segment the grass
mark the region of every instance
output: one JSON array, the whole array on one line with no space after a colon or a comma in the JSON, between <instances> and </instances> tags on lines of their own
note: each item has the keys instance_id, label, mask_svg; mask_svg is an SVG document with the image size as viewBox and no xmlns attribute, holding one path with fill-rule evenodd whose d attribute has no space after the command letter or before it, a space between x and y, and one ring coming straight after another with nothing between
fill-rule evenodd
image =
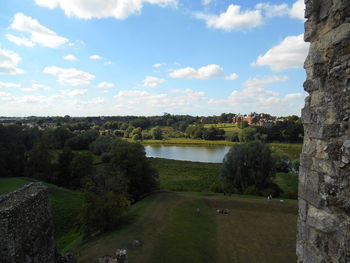
<instances>
[{"instance_id":1,"label":"grass","mask_svg":"<svg viewBox=\"0 0 350 263\"><path fill-rule=\"evenodd\" d=\"M184 161L180 161L167 159L155 158L149 158L152 167L158 170L159 174L160 186L161 188L176 191L180 191L207 192L213 190L218 184L218 176L222 164L218 163L207 163Z\"/></svg>"},{"instance_id":2,"label":"grass","mask_svg":"<svg viewBox=\"0 0 350 263\"><path fill-rule=\"evenodd\" d=\"M70 190L50 184L44 183L48 188L49 198L52 205L53 219L55 227L55 238L58 245L60 249L65 250L66 245L67 246L77 238L79 237L79 233L76 232L75 227L76 219L83 201L82 200L79 192ZM0 194L4 194L8 193L36 180L29 178L0 178Z\"/></svg>"},{"instance_id":3,"label":"grass","mask_svg":"<svg viewBox=\"0 0 350 263\"><path fill-rule=\"evenodd\" d=\"M300 143L269 143L268 145L270 146L271 150L275 153L288 156L289 159L292 160L296 160L300 158L300 156L302 149L302 144Z\"/></svg>"},{"instance_id":4,"label":"grass","mask_svg":"<svg viewBox=\"0 0 350 263\"><path fill-rule=\"evenodd\" d=\"M205 262L217 263L232 262L295 262L296 217L297 211L296 201L288 201L281 205L276 199L270 202L264 199L252 199L234 198L228 199L217 196L203 196L191 194L180 194L172 192L158 192L141 201L133 206L124 224L116 231L97 237L78 246L73 250L78 257L79 262L94 262L97 258L108 254L112 256L117 248L127 248L130 262L146 263L151 262L165 262L169 263L182 262L200 263ZM232 211L229 215L216 214L216 209L228 208ZM136 239L140 240L142 245L136 248L131 246L131 242ZM194 212L197 207L201 209L199 217Z\"/></svg>"},{"instance_id":5,"label":"grass","mask_svg":"<svg viewBox=\"0 0 350 263\"><path fill-rule=\"evenodd\" d=\"M195 192L204 192L202 193L214 192L219 183L219 175L222 164L218 163L207 163L183 161L174 160L157 158L149 158L152 167L158 170L159 173L160 187L166 189L174 191ZM289 198L296 199L298 191L298 174L278 173L276 175L275 182L284 192L282 196L284 198Z\"/></svg>"}]
</instances>

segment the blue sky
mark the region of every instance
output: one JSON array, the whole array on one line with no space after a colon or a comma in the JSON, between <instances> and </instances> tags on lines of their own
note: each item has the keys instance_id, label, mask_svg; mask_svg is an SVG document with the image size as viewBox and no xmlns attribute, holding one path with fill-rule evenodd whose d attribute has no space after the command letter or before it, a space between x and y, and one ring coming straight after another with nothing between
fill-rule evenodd
<instances>
[{"instance_id":1,"label":"blue sky","mask_svg":"<svg viewBox=\"0 0 350 263\"><path fill-rule=\"evenodd\" d=\"M303 0L229 0L18 0L2 0L0 12L0 116L39 116L60 115L83 116L116 115L161 115L165 112L173 114L212 115L224 112L247 113L254 111L280 115L299 115L305 96L302 86L305 76L303 65L309 45L303 41L304 22L303 13L304 7Z\"/></svg>"}]
</instances>

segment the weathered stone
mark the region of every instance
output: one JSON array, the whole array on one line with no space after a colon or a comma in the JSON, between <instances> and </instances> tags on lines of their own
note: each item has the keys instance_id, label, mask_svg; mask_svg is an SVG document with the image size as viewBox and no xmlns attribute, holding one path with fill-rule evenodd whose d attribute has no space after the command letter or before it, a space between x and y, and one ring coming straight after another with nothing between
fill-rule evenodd
<instances>
[{"instance_id":1,"label":"weathered stone","mask_svg":"<svg viewBox=\"0 0 350 263\"><path fill-rule=\"evenodd\" d=\"M306 19L304 40L311 42L309 54L304 64L307 75L303 88L310 94L305 101L305 106L302 112L302 118L305 134L299 174L299 206L298 229L296 252L300 263L320 262L337 262L341 263L350 262L350 123L350 0L305 0L306 7L305 14Z\"/></svg>"},{"instance_id":2,"label":"weathered stone","mask_svg":"<svg viewBox=\"0 0 350 263\"><path fill-rule=\"evenodd\" d=\"M54 228L52 220L51 207L48 198L47 188L42 183L32 183L6 195L0 196L0 263L15 263L19 262L32 263L74 263L75 259L71 256L61 256L58 252L54 239Z\"/></svg>"}]
</instances>

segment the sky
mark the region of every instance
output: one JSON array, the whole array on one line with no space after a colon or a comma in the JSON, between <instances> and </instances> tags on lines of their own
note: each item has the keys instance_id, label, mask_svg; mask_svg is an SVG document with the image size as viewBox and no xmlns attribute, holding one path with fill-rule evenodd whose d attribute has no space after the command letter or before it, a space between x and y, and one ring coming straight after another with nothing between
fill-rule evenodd
<instances>
[{"instance_id":1,"label":"sky","mask_svg":"<svg viewBox=\"0 0 350 263\"><path fill-rule=\"evenodd\" d=\"M279 116L299 115L306 95L302 86L306 77L303 65L310 45L303 40L304 24L304 0L83 0L2 0L0 10L0 116L100 116L133 115L143 116L162 115L166 112L172 114L186 114L203 116L216 115L226 112L240 113L261 112Z\"/></svg>"}]
</instances>

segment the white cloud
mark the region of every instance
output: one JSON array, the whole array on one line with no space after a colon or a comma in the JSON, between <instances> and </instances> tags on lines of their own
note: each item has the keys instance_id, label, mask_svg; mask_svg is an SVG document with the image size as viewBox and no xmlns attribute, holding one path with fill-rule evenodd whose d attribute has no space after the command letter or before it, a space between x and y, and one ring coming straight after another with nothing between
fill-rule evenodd
<instances>
[{"instance_id":1,"label":"white cloud","mask_svg":"<svg viewBox=\"0 0 350 263\"><path fill-rule=\"evenodd\" d=\"M305 7L304 0L298 0L290 7L285 3L284 3L277 5L272 5L269 3L260 3L255 6L256 9L262 10L264 11L264 15L271 18L271 17L282 16L288 16L292 18L300 19L300 20L304 21L304 13Z\"/></svg>"},{"instance_id":2,"label":"white cloud","mask_svg":"<svg viewBox=\"0 0 350 263\"><path fill-rule=\"evenodd\" d=\"M69 41L68 39L57 35L55 32L40 24L37 20L25 15L21 13L15 14L13 23L10 26L11 29L21 32L26 33L30 35L30 39L26 38L22 38L14 36L10 36L13 42L20 45L33 46L37 44L41 45L45 47L55 48L60 46Z\"/></svg>"},{"instance_id":3,"label":"white cloud","mask_svg":"<svg viewBox=\"0 0 350 263\"><path fill-rule=\"evenodd\" d=\"M239 75L235 73L232 73L232 74L225 77L224 79L227 80L234 80L239 78Z\"/></svg>"},{"instance_id":4,"label":"white cloud","mask_svg":"<svg viewBox=\"0 0 350 263\"><path fill-rule=\"evenodd\" d=\"M269 66L272 71L280 71L291 68L302 68L305 60L307 56L309 47L309 43L304 42L303 34L296 36L289 36L284 39L281 43L273 47L269 50L263 55L258 57L256 61L251 64L254 66Z\"/></svg>"},{"instance_id":5,"label":"white cloud","mask_svg":"<svg viewBox=\"0 0 350 263\"><path fill-rule=\"evenodd\" d=\"M298 93L294 93L283 95L279 93L268 90L261 87L249 87L239 91L235 90L231 93L227 99L212 99L207 102L212 106L210 107L216 106L218 110L222 104L222 112L229 107L235 112L249 113L250 112L264 112L280 116L293 114L300 115L300 111L304 103L304 99L305 95Z\"/></svg>"},{"instance_id":6,"label":"white cloud","mask_svg":"<svg viewBox=\"0 0 350 263\"><path fill-rule=\"evenodd\" d=\"M89 91L86 89L75 89L73 90L61 90L61 93L66 96L72 97L76 97L84 95Z\"/></svg>"},{"instance_id":7,"label":"white cloud","mask_svg":"<svg viewBox=\"0 0 350 263\"><path fill-rule=\"evenodd\" d=\"M264 11L266 16L269 17L282 16L289 15L290 11L288 4L284 3L283 3L279 5L272 5L269 3L260 3L255 6L256 9L262 10Z\"/></svg>"},{"instance_id":8,"label":"white cloud","mask_svg":"<svg viewBox=\"0 0 350 263\"><path fill-rule=\"evenodd\" d=\"M64 60L75 61L78 59L74 56L75 55L69 54L65 56L63 56L63 58Z\"/></svg>"},{"instance_id":9,"label":"white cloud","mask_svg":"<svg viewBox=\"0 0 350 263\"><path fill-rule=\"evenodd\" d=\"M213 0L202 0L202 5L209 5L212 1Z\"/></svg>"},{"instance_id":10,"label":"white cloud","mask_svg":"<svg viewBox=\"0 0 350 263\"><path fill-rule=\"evenodd\" d=\"M21 69L20 69L17 67L21 60L22 60L20 56L16 53L12 51L3 49L0 49L0 75L4 74L9 75L15 75L24 73L25 72Z\"/></svg>"},{"instance_id":11,"label":"white cloud","mask_svg":"<svg viewBox=\"0 0 350 263\"><path fill-rule=\"evenodd\" d=\"M21 85L16 83L6 82L8 83L2 82L0 80L0 88L20 88Z\"/></svg>"},{"instance_id":12,"label":"white cloud","mask_svg":"<svg viewBox=\"0 0 350 263\"><path fill-rule=\"evenodd\" d=\"M95 60L99 60L103 59L103 57L99 55L93 55L89 56L90 59Z\"/></svg>"},{"instance_id":13,"label":"white cloud","mask_svg":"<svg viewBox=\"0 0 350 263\"><path fill-rule=\"evenodd\" d=\"M140 114L145 115L156 114L163 111L172 112L179 112L188 114L191 111L199 107L202 107L201 101L205 99L205 92L197 92L190 89L187 89L175 96L164 93L158 94L151 93L146 91L136 90L126 90L118 92L115 97L117 101L116 109L122 110L124 112L128 112L128 114ZM135 105L143 105L142 110L138 109Z\"/></svg>"},{"instance_id":14,"label":"white cloud","mask_svg":"<svg viewBox=\"0 0 350 263\"><path fill-rule=\"evenodd\" d=\"M304 15L305 9L305 5L304 0L297 0L293 5L290 11L290 16L293 18L301 19L303 21L305 20Z\"/></svg>"},{"instance_id":15,"label":"white cloud","mask_svg":"<svg viewBox=\"0 0 350 263\"><path fill-rule=\"evenodd\" d=\"M22 106L21 104L23 103L34 104L48 104L53 102L54 101L62 98L62 96L58 95L47 96L37 95L28 95L20 97L14 99L15 103Z\"/></svg>"},{"instance_id":16,"label":"white cloud","mask_svg":"<svg viewBox=\"0 0 350 263\"><path fill-rule=\"evenodd\" d=\"M10 93L4 92L0 92L0 101L10 101L14 99L14 98Z\"/></svg>"},{"instance_id":17,"label":"white cloud","mask_svg":"<svg viewBox=\"0 0 350 263\"><path fill-rule=\"evenodd\" d=\"M52 67L48 67L44 68L43 72L49 74L54 75L57 77L57 81L62 84L74 86L84 86L89 85L91 81L95 78L95 76L91 74L74 68L70 68L66 69L57 67L55 66L50 66Z\"/></svg>"},{"instance_id":18,"label":"white cloud","mask_svg":"<svg viewBox=\"0 0 350 263\"><path fill-rule=\"evenodd\" d=\"M6 34L6 38L10 41L14 43L19 46L21 46L32 47L36 45L29 39L24 37L18 37L11 34Z\"/></svg>"},{"instance_id":19,"label":"white cloud","mask_svg":"<svg viewBox=\"0 0 350 263\"><path fill-rule=\"evenodd\" d=\"M113 17L117 19L124 19L133 14L141 12L144 3L154 4L162 7L170 5L176 6L178 0L91 0L87 1L77 0L35 0L36 4L42 6L47 7L51 9L58 7L64 11L66 15L70 17L72 16L84 19L98 18Z\"/></svg>"},{"instance_id":20,"label":"white cloud","mask_svg":"<svg viewBox=\"0 0 350 263\"><path fill-rule=\"evenodd\" d=\"M104 62L105 65L109 65L114 64L110 61L108 61Z\"/></svg>"},{"instance_id":21,"label":"white cloud","mask_svg":"<svg viewBox=\"0 0 350 263\"><path fill-rule=\"evenodd\" d=\"M226 11L218 15L211 15L200 13L198 13L194 16L198 19L202 19L205 20L208 27L225 30L228 31L245 29L254 28L262 24L263 22L263 18L260 10L249 10L241 11L241 6L230 4Z\"/></svg>"},{"instance_id":22,"label":"white cloud","mask_svg":"<svg viewBox=\"0 0 350 263\"><path fill-rule=\"evenodd\" d=\"M114 88L114 84L105 82L102 82L98 84L97 87L100 88Z\"/></svg>"},{"instance_id":23,"label":"white cloud","mask_svg":"<svg viewBox=\"0 0 350 263\"><path fill-rule=\"evenodd\" d=\"M28 92L35 91L47 91L51 90L51 88L44 85L35 83L36 84L31 84L33 85L29 88L23 88L20 90Z\"/></svg>"},{"instance_id":24,"label":"white cloud","mask_svg":"<svg viewBox=\"0 0 350 263\"><path fill-rule=\"evenodd\" d=\"M157 88L163 83L167 80L164 79L151 76L146 76L146 77L143 81L143 82L142 86L148 88Z\"/></svg>"},{"instance_id":25,"label":"white cloud","mask_svg":"<svg viewBox=\"0 0 350 263\"><path fill-rule=\"evenodd\" d=\"M201 67L197 70L191 67L189 67L173 70L170 74L171 78L176 78L197 79L209 79L213 78L218 77L223 74L223 68L220 66L215 64L211 64L206 66Z\"/></svg>"},{"instance_id":26,"label":"white cloud","mask_svg":"<svg viewBox=\"0 0 350 263\"><path fill-rule=\"evenodd\" d=\"M164 63L155 63L157 64L153 64L154 69L155 68L158 68L166 64Z\"/></svg>"},{"instance_id":27,"label":"white cloud","mask_svg":"<svg viewBox=\"0 0 350 263\"><path fill-rule=\"evenodd\" d=\"M250 78L242 84L245 87L262 87L268 84L276 83L285 82L289 80L289 77L287 76L266 76L268 77L256 78Z\"/></svg>"}]
</instances>

